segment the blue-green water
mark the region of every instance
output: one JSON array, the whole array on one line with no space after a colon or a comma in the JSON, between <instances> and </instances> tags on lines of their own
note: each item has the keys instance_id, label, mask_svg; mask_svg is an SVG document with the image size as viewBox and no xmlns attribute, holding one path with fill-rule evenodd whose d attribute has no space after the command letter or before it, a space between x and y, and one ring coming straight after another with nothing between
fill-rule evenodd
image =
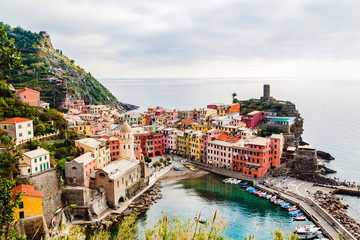
<instances>
[{"instance_id":1,"label":"blue-green water","mask_svg":"<svg viewBox=\"0 0 360 240\"><path fill-rule=\"evenodd\" d=\"M227 223L226 236L235 239L244 239L245 235L255 234L257 240L267 240L272 239L271 233L274 229L279 228L281 221L281 229L285 232L290 232L294 230L299 222L293 221L286 211L280 207L274 205L269 201L248 193L240 186L224 184L220 181L224 178L210 174L197 178L192 178L166 184L161 187L163 198L149 208L147 212L139 216L138 222L139 230L139 237L145 236L143 232L146 227L152 227L158 220L162 218L162 212L169 217L179 216L180 220L185 221L190 218L192 219L201 211L203 217L210 219L216 210L220 212L221 217L224 217ZM307 221L300 224L310 223Z\"/></svg>"}]
</instances>

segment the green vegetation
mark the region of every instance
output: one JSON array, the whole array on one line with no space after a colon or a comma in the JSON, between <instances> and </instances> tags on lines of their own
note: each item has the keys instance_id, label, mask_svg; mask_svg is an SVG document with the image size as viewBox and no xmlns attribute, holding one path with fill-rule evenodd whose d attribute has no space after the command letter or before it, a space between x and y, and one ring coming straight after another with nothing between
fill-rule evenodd
<instances>
[{"instance_id":1,"label":"green vegetation","mask_svg":"<svg viewBox=\"0 0 360 240\"><path fill-rule=\"evenodd\" d=\"M0 83L0 91L2 94L0 98L0 120L16 117L20 117L29 119L33 120L35 136L56 132L57 130L61 130L61 136L64 136L68 125L67 121L63 118L62 114L58 112L54 109L44 109L43 112L36 109L36 108L24 103L20 100L16 98L5 83Z\"/></svg>"},{"instance_id":2,"label":"green vegetation","mask_svg":"<svg viewBox=\"0 0 360 240\"><path fill-rule=\"evenodd\" d=\"M223 240L228 239L224 235L226 228L226 224L225 220L220 218L216 212L210 222L203 224L201 224L197 221L189 219L185 222L180 221L178 217L171 219L164 215L153 228L145 231L145 240L178 240L182 239L203 240ZM123 219L119 227L116 235L112 236L109 231L95 231L91 236L87 236L87 239L95 240L96 239L103 240L111 239L115 240L126 239L137 239L136 217L133 215ZM86 236L84 228L77 227L71 229L67 234L50 239L53 240L57 240L64 239L69 240L82 239ZM276 230L273 232L274 240L298 240L297 236L293 234L286 237L284 235L280 230ZM244 240L256 240L255 236L251 235L250 237L245 236Z\"/></svg>"},{"instance_id":3,"label":"green vegetation","mask_svg":"<svg viewBox=\"0 0 360 240\"><path fill-rule=\"evenodd\" d=\"M153 167L155 168L163 166L162 165L162 163L158 161L157 161L153 163Z\"/></svg>"},{"instance_id":4,"label":"green vegetation","mask_svg":"<svg viewBox=\"0 0 360 240\"><path fill-rule=\"evenodd\" d=\"M12 192L11 192L15 185L15 182L4 178L0 177L0 193L1 191L0 198L0 239L26 239L23 237L19 238L17 233L14 228L10 228L12 223L14 219L13 215L15 208L19 206L20 200L20 192L13 196Z\"/></svg>"},{"instance_id":5,"label":"green vegetation","mask_svg":"<svg viewBox=\"0 0 360 240\"><path fill-rule=\"evenodd\" d=\"M280 129L275 127L268 127L264 129L262 129L258 132L258 136L265 137L272 136L270 135L274 134L286 133L286 131Z\"/></svg>"},{"instance_id":6,"label":"green vegetation","mask_svg":"<svg viewBox=\"0 0 360 240\"><path fill-rule=\"evenodd\" d=\"M14 44L21 52L21 56L23 64L23 69L16 71L0 71L4 73L0 80L5 79L17 89L27 87L40 91L42 100L51 104L51 107L58 107L66 96L66 94L70 94L75 98L84 99L86 103L99 104L107 104L116 107L121 107L117 99L100 83L89 73L85 72L80 66L75 65L75 61L63 55L62 50L54 49L50 40L50 36L44 31L37 33L25 30L20 27L11 28L10 26L0 22L1 29L10 39L10 47L6 47L8 51L14 51ZM3 55L10 61L17 60L20 56L18 53L13 55ZM60 80L51 82L48 79L54 77ZM135 106L128 105L124 107L130 109ZM2 55L0 55L0 62L3 61ZM19 66L16 63L14 67Z\"/></svg>"}]
</instances>

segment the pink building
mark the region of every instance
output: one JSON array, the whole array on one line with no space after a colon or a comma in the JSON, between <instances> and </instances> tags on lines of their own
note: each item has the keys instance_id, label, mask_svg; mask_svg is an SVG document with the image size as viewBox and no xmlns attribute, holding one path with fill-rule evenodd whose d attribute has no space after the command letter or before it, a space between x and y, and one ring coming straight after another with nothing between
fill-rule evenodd
<instances>
[{"instance_id":1,"label":"pink building","mask_svg":"<svg viewBox=\"0 0 360 240\"><path fill-rule=\"evenodd\" d=\"M177 135L176 135L173 133L177 130L173 128L166 128L162 130L161 130L163 146L163 153L167 153L176 152L177 148Z\"/></svg>"},{"instance_id":2,"label":"pink building","mask_svg":"<svg viewBox=\"0 0 360 240\"><path fill-rule=\"evenodd\" d=\"M266 112L262 111L253 111L249 113L245 116L242 116L242 117L241 121L245 123L246 123L246 127L250 128L254 128L255 127L259 124L260 124L261 120L266 117Z\"/></svg>"},{"instance_id":3,"label":"pink building","mask_svg":"<svg viewBox=\"0 0 360 240\"><path fill-rule=\"evenodd\" d=\"M31 106L38 107L40 104L40 92L37 91L29 88L24 87L26 88L20 90L16 90L16 96L20 98L21 101L30 105Z\"/></svg>"},{"instance_id":4,"label":"pink building","mask_svg":"<svg viewBox=\"0 0 360 240\"><path fill-rule=\"evenodd\" d=\"M208 143L207 153L208 155L207 163L220 168L232 169L232 161L233 147L234 143L230 142L223 141L217 140L213 140Z\"/></svg>"},{"instance_id":5,"label":"pink building","mask_svg":"<svg viewBox=\"0 0 360 240\"><path fill-rule=\"evenodd\" d=\"M95 153L92 152L88 152L76 158L70 162L66 162L65 165L65 176L69 185L75 185L80 186L89 187L90 183L90 179L91 175L95 176L95 169L97 169L97 159Z\"/></svg>"},{"instance_id":6,"label":"pink building","mask_svg":"<svg viewBox=\"0 0 360 240\"><path fill-rule=\"evenodd\" d=\"M205 135L200 139L200 161L203 162L207 163L207 150L208 144L209 142L214 140L219 136L221 135L221 130L217 129L212 129L207 131L206 131Z\"/></svg>"}]
</instances>

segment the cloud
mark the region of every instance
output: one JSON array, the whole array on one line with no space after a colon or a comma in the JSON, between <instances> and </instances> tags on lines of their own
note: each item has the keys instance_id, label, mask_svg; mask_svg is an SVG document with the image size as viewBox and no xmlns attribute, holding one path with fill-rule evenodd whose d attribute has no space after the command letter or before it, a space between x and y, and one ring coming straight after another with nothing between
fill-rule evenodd
<instances>
[{"instance_id":1,"label":"cloud","mask_svg":"<svg viewBox=\"0 0 360 240\"><path fill-rule=\"evenodd\" d=\"M333 67L333 61L345 62L352 66L359 61L360 55L359 31L360 19L357 12L360 6L360 2L347 0L341 1L326 1L294 0L290 1L270 0L206 0L198 1L152 0L123 1L113 0L104 1L88 0L57 0L53 1L37 0L16 0L12 1L0 0L1 5L0 14L3 21L13 26L19 25L34 32L44 30L51 34L54 47L60 49L71 58L75 59L77 63L98 77L157 77L166 75L167 77L208 76L212 73L218 76L238 76L255 74L256 76L289 74L298 75L308 71L318 75L329 75L324 66ZM346 68L349 75L360 75L360 70ZM303 64L302 72L294 67L300 62L313 64ZM311 66L321 66L316 72ZM286 67L294 71L289 72Z\"/></svg>"}]
</instances>

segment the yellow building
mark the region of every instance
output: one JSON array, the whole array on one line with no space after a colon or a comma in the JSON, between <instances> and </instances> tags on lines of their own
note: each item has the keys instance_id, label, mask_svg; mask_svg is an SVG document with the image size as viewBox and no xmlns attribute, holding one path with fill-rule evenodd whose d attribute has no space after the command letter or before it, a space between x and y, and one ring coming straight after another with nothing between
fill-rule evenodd
<instances>
[{"instance_id":1,"label":"yellow building","mask_svg":"<svg viewBox=\"0 0 360 240\"><path fill-rule=\"evenodd\" d=\"M75 140L75 147L79 147L84 149L84 153L91 152L95 153L96 156L98 161L97 164L97 168L100 169L104 167L110 163L111 161L110 153L110 149L108 145L107 147L105 142L101 142L93 138L85 138L83 139Z\"/></svg>"},{"instance_id":2,"label":"yellow building","mask_svg":"<svg viewBox=\"0 0 360 240\"><path fill-rule=\"evenodd\" d=\"M87 136L91 136L92 134L91 125L87 125L84 124L80 125L74 126L74 129L77 133L84 134Z\"/></svg>"},{"instance_id":3,"label":"yellow building","mask_svg":"<svg viewBox=\"0 0 360 240\"><path fill-rule=\"evenodd\" d=\"M205 125L198 123L191 123L191 128L195 131L207 131L211 129L211 127L207 125Z\"/></svg>"},{"instance_id":4,"label":"yellow building","mask_svg":"<svg viewBox=\"0 0 360 240\"><path fill-rule=\"evenodd\" d=\"M42 200L43 194L39 191L35 191L34 187L29 185L25 185L23 184L15 187L12 191L12 192L14 196L17 192L21 192L22 194L20 198L20 203L18 208L16 208L13 214L16 219L20 219L39 215L43 215L42 204Z\"/></svg>"},{"instance_id":5,"label":"yellow building","mask_svg":"<svg viewBox=\"0 0 360 240\"><path fill-rule=\"evenodd\" d=\"M189 145L189 153L190 157L196 161L199 161L200 159L200 141L204 134L203 132L199 131L198 131L190 134Z\"/></svg>"},{"instance_id":6,"label":"yellow building","mask_svg":"<svg viewBox=\"0 0 360 240\"><path fill-rule=\"evenodd\" d=\"M192 131L193 130L186 130L184 131L179 133L177 137L178 145L178 153L181 155L188 156L190 153L190 135Z\"/></svg>"}]
</instances>

